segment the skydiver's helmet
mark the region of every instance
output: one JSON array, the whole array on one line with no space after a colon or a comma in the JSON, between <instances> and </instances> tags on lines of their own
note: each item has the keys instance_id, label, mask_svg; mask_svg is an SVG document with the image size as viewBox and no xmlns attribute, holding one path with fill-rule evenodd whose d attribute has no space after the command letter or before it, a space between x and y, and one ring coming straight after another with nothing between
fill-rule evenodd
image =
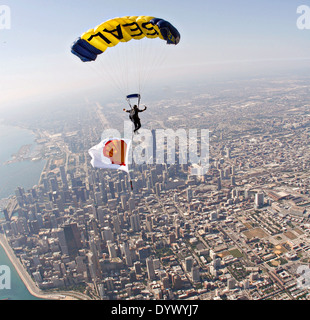
<instances>
[{"instance_id":1,"label":"skydiver's helmet","mask_svg":"<svg viewBox=\"0 0 310 320\"><path fill-rule=\"evenodd\" d=\"M135 104L133 107L134 110L137 110L138 108L137 104L136 106Z\"/></svg>"}]
</instances>

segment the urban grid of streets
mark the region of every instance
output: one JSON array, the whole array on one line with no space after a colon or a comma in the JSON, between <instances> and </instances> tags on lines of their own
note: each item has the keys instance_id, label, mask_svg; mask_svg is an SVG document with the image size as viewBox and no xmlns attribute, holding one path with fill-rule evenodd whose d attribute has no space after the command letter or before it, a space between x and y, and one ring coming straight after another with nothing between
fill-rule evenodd
<instances>
[{"instance_id":1,"label":"urban grid of streets","mask_svg":"<svg viewBox=\"0 0 310 320\"><path fill-rule=\"evenodd\" d=\"M92 169L87 150L100 141L101 134L108 126L122 130L121 106L117 109L88 103L87 107L63 110L62 117L54 120L42 117L37 122L27 125L36 133L42 156L47 162L37 186L27 191L18 187L5 212L6 220L1 223L1 232L40 291L48 294L75 291L84 294L73 298L146 300L151 299L232 299L271 299L276 300L309 299L308 273L310 257L309 217L310 209L310 162L309 141L310 135L309 80L255 79L254 80L204 89L171 99L154 102L142 120L143 126L150 129L163 128L210 129L210 170L203 176L190 176L189 165L132 165L134 191L131 192L127 174L123 173Z\"/></svg>"}]
</instances>

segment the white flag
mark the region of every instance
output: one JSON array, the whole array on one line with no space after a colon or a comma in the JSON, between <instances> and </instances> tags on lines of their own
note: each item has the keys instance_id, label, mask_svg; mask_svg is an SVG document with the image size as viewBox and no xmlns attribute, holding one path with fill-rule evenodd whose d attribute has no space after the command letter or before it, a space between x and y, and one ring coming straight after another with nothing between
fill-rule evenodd
<instances>
[{"instance_id":1,"label":"white flag","mask_svg":"<svg viewBox=\"0 0 310 320\"><path fill-rule=\"evenodd\" d=\"M106 139L102 141L97 145L93 147L88 151L91 157L92 157L91 164L93 167L98 168L109 169L122 170L128 173L128 157L129 151L131 144L131 140L127 139L113 138L111 139Z\"/></svg>"}]
</instances>

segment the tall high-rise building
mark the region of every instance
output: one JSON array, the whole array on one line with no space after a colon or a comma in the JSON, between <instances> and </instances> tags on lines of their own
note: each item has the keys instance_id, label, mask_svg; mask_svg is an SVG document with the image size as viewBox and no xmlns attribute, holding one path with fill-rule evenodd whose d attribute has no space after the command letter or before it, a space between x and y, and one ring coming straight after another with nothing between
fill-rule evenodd
<instances>
[{"instance_id":1,"label":"tall high-rise building","mask_svg":"<svg viewBox=\"0 0 310 320\"><path fill-rule=\"evenodd\" d=\"M98 261L98 257L92 252L88 252L90 253L87 253L88 262L88 266L89 268L90 274L93 280L94 281L101 278L101 272L100 267Z\"/></svg>"},{"instance_id":2,"label":"tall high-rise building","mask_svg":"<svg viewBox=\"0 0 310 320\"><path fill-rule=\"evenodd\" d=\"M192 257L189 257L185 258L185 266L186 272L191 272L193 264L193 259Z\"/></svg>"},{"instance_id":3,"label":"tall high-rise building","mask_svg":"<svg viewBox=\"0 0 310 320\"><path fill-rule=\"evenodd\" d=\"M216 258L212 261L212 265L215 269L219 269L221 266L221 259L220 258Z\"/></svg>"},{"instance_id":4,"label":"tall high-rise building","mask_svg":"<svg viewBox=\"0 0 310 320\"><path fill-rule=\"evenodd\" d=\"M128 206L130 211L131 211L132 213L135 208L135 199L134 198L130 198L128 201Z\"/></svg>"},{"instance_id":5,"label":"tall high-rise building","mask_svg":"<svg viewBox=\"0 0 310 320\"><path fill-rule=\"evenodd\" d=\"M157 196L159 197L160 196L161 188L160 189L161 184L158 182L156 182L155 185L155 191Z\"/></svg>"},{"instance_id":6,"label":"tall high-rise building","mask_svg":"<svg viewBox=\"0 0 310 320\"><path fill-rule=\"evenodd\" d=\"M195 282L199 282L200 280L200 273L199 266L193 266L191 272L192 280Z\"/></svg>"},{"instance_id":7,"label":"tall high-rise building","mask_svg":"<svg viewBox=\"0 0 310 320\"><path fill-rule=\"evenodd\" d=\"M155 271L154 267L153 260L152 258L147 258L146 261L147 271L149 280L154 280L156 276L155 275Z\"/></svg>"},{"instance_id":8,"label":"tall high-rise building","mask_svg":"<svg viewBox=\"0 0 310 320\"><path fill-rule=\"evenodd\" d=\"M65 233L63 228L56 228L58 229L53 229L52 232L53 233L55 238L59 240L58 241L62 254L64 254L69 255L68 249L66 241Z\"/></svg>"},{"instance_id":9,"label":"tall high-rise building","mask_svg":"<svg viewBox=\"0 0 310 320\"><path fill-rule=\"evenodd\" d=\"M63 228L66 241L66 244L68 249L68 253L70 257L76 257L78 254L78 250L81 249L82 246L80 233L76 223L72 223L72 224L65 225Z\"/></svg>"},{"instance_id":10,"label":"tall high-rise building","mask_svg":"<svg viewBox=\"0 0 310 320\"><path fill-rule=\"evenodd\" d=\"M233 174L231 177L231 185L234 186L236 185L235 178L235 177Z\"/></svg>"},{"instance_id":11,"label":"tall high-rise building","mask_svg":"<svg viewBox=\"0 0 310 320\"><path fill-rule=\"evenodd\" d=\"M168 289L170 286L170 284L169 277L165 276L167 277L163 277L161 281L162 281L162 285L164 289Z\"/></svg>"},{"instance_id":12,"label":"tall high-rise building","mask_svg":"<svg viewBox=\"0 0 310 320\"><path fill-rule=\"evenodd\" d=\"M153 184L154 186L157 181L157 172L156 168L152 168L151 171L151 176Z\"/></svg>"},{"instance_id":13,"label":"tall high-rise building","mask_svg":"<svg viewBox=\"0 0 310 320\"><path fill-rule=\"evenodd\" d=\"M136 232L140 230L140 222L139 215L137 214L133 214L130 216L130 220L131 228L134 229L132 230Z\"/></svg>"},{"instance_id":14,"label":"tall high-rise building","mask_svg":"<svg viewBox=\"0 0 310 320\"><path fill-rule=\"evenodd\" d=\"M115 243L111 242L113 241L108 240L107 243L108 250L110 259L116 258L117 256L116 246Z\"/></svg>"},{"instance_id":15,"label":"tall high-rise building","mask_svg":"<svg viewBox=\"0 0 310 320\"><path fill-rule=\"evenodd\" d=\"M218 191L222 189L221 179L220 176L217 180L217 189Z\"/></svg>"},{"instance_id":16,"label":"tall high-rise building","mask_svg":"<svg viewBox=\"0 0 310 320\"><path fill-rule=\"evenodd\" d=\"M113 216L112 221L114 228L115 231L117 235L121 234L121 228L119 220L117 216Z\"/></svg>"},{"instance_id":17,"label":"tall high-rise building","mask_svg":"<svg viewBox=\"0 0 310 320\"><path fill-rule=\"evenodd\" d=\"M132 260L132 258L128 243L126 242L124 242L123 246L124 256L125 254L125 259L127 266L131 266L130 267L133 265Z\"/></svg>"},{"instance_id":18,"label":"tall high-rise building","mask_svg":"<svg viewBox=\"0 0 310 320\"><path fill-rule=\"evenodd\" d=\"M112 197L112 199L115 199L115 196L114 183L113 181L109 181L109 187L110 193Z\"/></svg>"},{"instance_id":19,"label":"tall high-rise building","mask_svg":"<svg viewBox=\"0 0 310 320\"><path fill-rule=\"evenodd\" d=\"M228 167L229 168L225 168L224 173L224 178L227 179L229 178L230 172L230 168Z\"/></svg>"},{"instance_id":20,"label":"tall high-rise building","mask_svg":"<svg viewBox=\"0 0 310 320\"><path fill-rule=\"evenodd\" d=\"M101 205L103 204L102 197L102 193L98 191L99 192L95 192L94 197L95 197L95 201L96 205Z\"/></svg>"},{"instance_id":21,"label":"tall high-rise building","mask_svg":"<svg viewBox=\"0 0 310 320\"><path fill-rule=\"evenodd\" d=\"M262 193L256 193L255 196L255 207L258 208L262 208L264 204L264 194Z\"/></svg>"},{"instance_id":22,"label":"tall high-rise building","mask_svg":"<svg viewBox=\"0 0 310 320\"><path fill-rule=\"evenodd\" d=\"M237 196L237 189L233 189L231 192L231 194L232 198L236 198Z\"/></svg>"},{"instance_id":23,"label":"tall high-rise building","mask_svg":"<svg viewBox=\"0 0 310 320\"><path fill-rule=\"evenodd\" d=\"M225 178L224 173L224 172L221 168L219 171L221 181L222 180Z\"/></svg>"},{"instance_id":24,"label":"tall high-rise building","mask_svg":"<svg viewBox=\"0 0 310 320\"><path fill-rule=\"evenodd\" d=\"M186 192L187 202L191 202L192 198L193 194L192 196L192 189L191 188L187 188Z\"/></svg>"},{"instance_id":25,"label":"tall high-rise building","mask_svg":"<svg viewBox=\"0 0 310 320\"><path fill-rule=\"evenodd\" d=\"M141 263L138 261L134 263L134 267L136 275L137 274L141 274L142 272Z\"/></svg>"},{"instance_id":26,"label":"tall high-rise building","mask_svg":"<svg viewBox=\"0 0 310 320\"><path fill-rule=\"evenodd\" d=\"M64 189L67 189L68 185L67 179L66 175L65 168L64 166L60 166L60 173L61 179L63 186Z\"/></svg>"},{"instance_id":27,"label":"tall high-rise building","mask_svg":"<svg viewBox=\"0 0 310 320\"><path fill-rule=\"evenodd\" d=\"M236 173L236 167L233 165L231 168L231 174L234 176Z\"/></svg>"},{"instance_id":28,"label":"tall high-rise building","mask_svg":"<svg viewBox=\"0 0 310 320\"><path fill-rule=\"evenodd\" d=\"M148 215L146 218L146 223L145 223L147 231L150 232L154 231L153 230L153 217Z\"/></svg>"},{"instance_id":29,"label":"tall high-rise building","mask_svg":"<svg viewBox=\"0 0 310 320\"><path fill-rule=\"evenodd\" d=\"M231 152L230 148L227 147L226 150L226 155L229 160L231 157Z\"/></svg>"},{"instance_id":30,"label":"tall high-rise building","mask_svg":"<svg viewBox=\"0 0 310 320\"><path fill-rule=\"evenodd\" d=\"M123 210L127 210L127 196L125 195L121 195L121 205Z\"/></svg>"},{"instance_id":31,"label":"tall high-rise building","mask_svg":"<svg viewBox=\"0 0 310 320\"><path fill-rule=\"evenodd\" d=\"M50 180L50 184L52 192L53 191L57 191L59 190L58 183L56 177L52 177Z\"/></svg>"},{"instance_id":32,"label":"tall high-rise building","mask_svg":"<svg viewBox=\"0 0 310 320\"><path fill-rule=\"evenodd\" d=\"M175 232L171 232L169 235L169 244L175 243L176 241L176 236Z\"/></svg>"},{"instance_id":33,"label":"tall high-rise building","mask_svg":"<svg viewBox=\"0 0 310 320\"><path fill-rule=\"evenodd\" d=\"M236 282L234 278L230 278L229 280L228 278L227 285L227 289L230 290L234 289L236 284Z\"/></svg>"},{"instance_id":34,"label":"tall high-rise building","mask_svg":"<svg viewBox=\"0 0 310 320\"><path fill-rule=\"evenodd\" d=\"M104 227L103 232L103 237L106 242L110 240L111 241L112 241L113 243L114 239L113 233L110 227Z\"/></svg>"}]
</instances>

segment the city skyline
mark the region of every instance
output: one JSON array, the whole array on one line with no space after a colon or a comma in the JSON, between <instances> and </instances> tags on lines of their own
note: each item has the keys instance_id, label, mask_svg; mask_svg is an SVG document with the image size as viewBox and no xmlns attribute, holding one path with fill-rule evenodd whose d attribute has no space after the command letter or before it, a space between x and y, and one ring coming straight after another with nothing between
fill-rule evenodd
<instances>
[{"instance_id":1,"label":"city skyline","mask_svg":"<svg viewBox=\"0 0 310 320\"><path fill-rule=\"evenodd\" d=\"M3 209L4 217L0 224L0 241L19 270L28 289L34 296L44 299L56 299L129 300L135 302L145 300L180 300L189 305L195 300L309 300L308 273L310 257L309 228L310 224L309 171L309 79L272 79L258 79L251 83L240 82L238 87L206 93L204 88L184 99L176 98L155 104L156 115L151 116L153 123L163 128L198 127L210 127L210 168L204 175L192 176L188 164L131 164L132 191L127 173L92 168L86 151L96 142L106 124L117 125L114 113L107 114L98 106L81 107L73 114L58 113L51 122L50 116L43 113L39 123L20 118L18 124L36 132L36 142L39 146L37 158L47 160L38 183L29 189L18 187ZM22 161L29 158L29 148L21 148L12 161ZM15 118L6 122L16 125ZM192 118L185 117L190 110ZM178 106L178 115L173 109Z\"/></svg>"}]
</instances>

